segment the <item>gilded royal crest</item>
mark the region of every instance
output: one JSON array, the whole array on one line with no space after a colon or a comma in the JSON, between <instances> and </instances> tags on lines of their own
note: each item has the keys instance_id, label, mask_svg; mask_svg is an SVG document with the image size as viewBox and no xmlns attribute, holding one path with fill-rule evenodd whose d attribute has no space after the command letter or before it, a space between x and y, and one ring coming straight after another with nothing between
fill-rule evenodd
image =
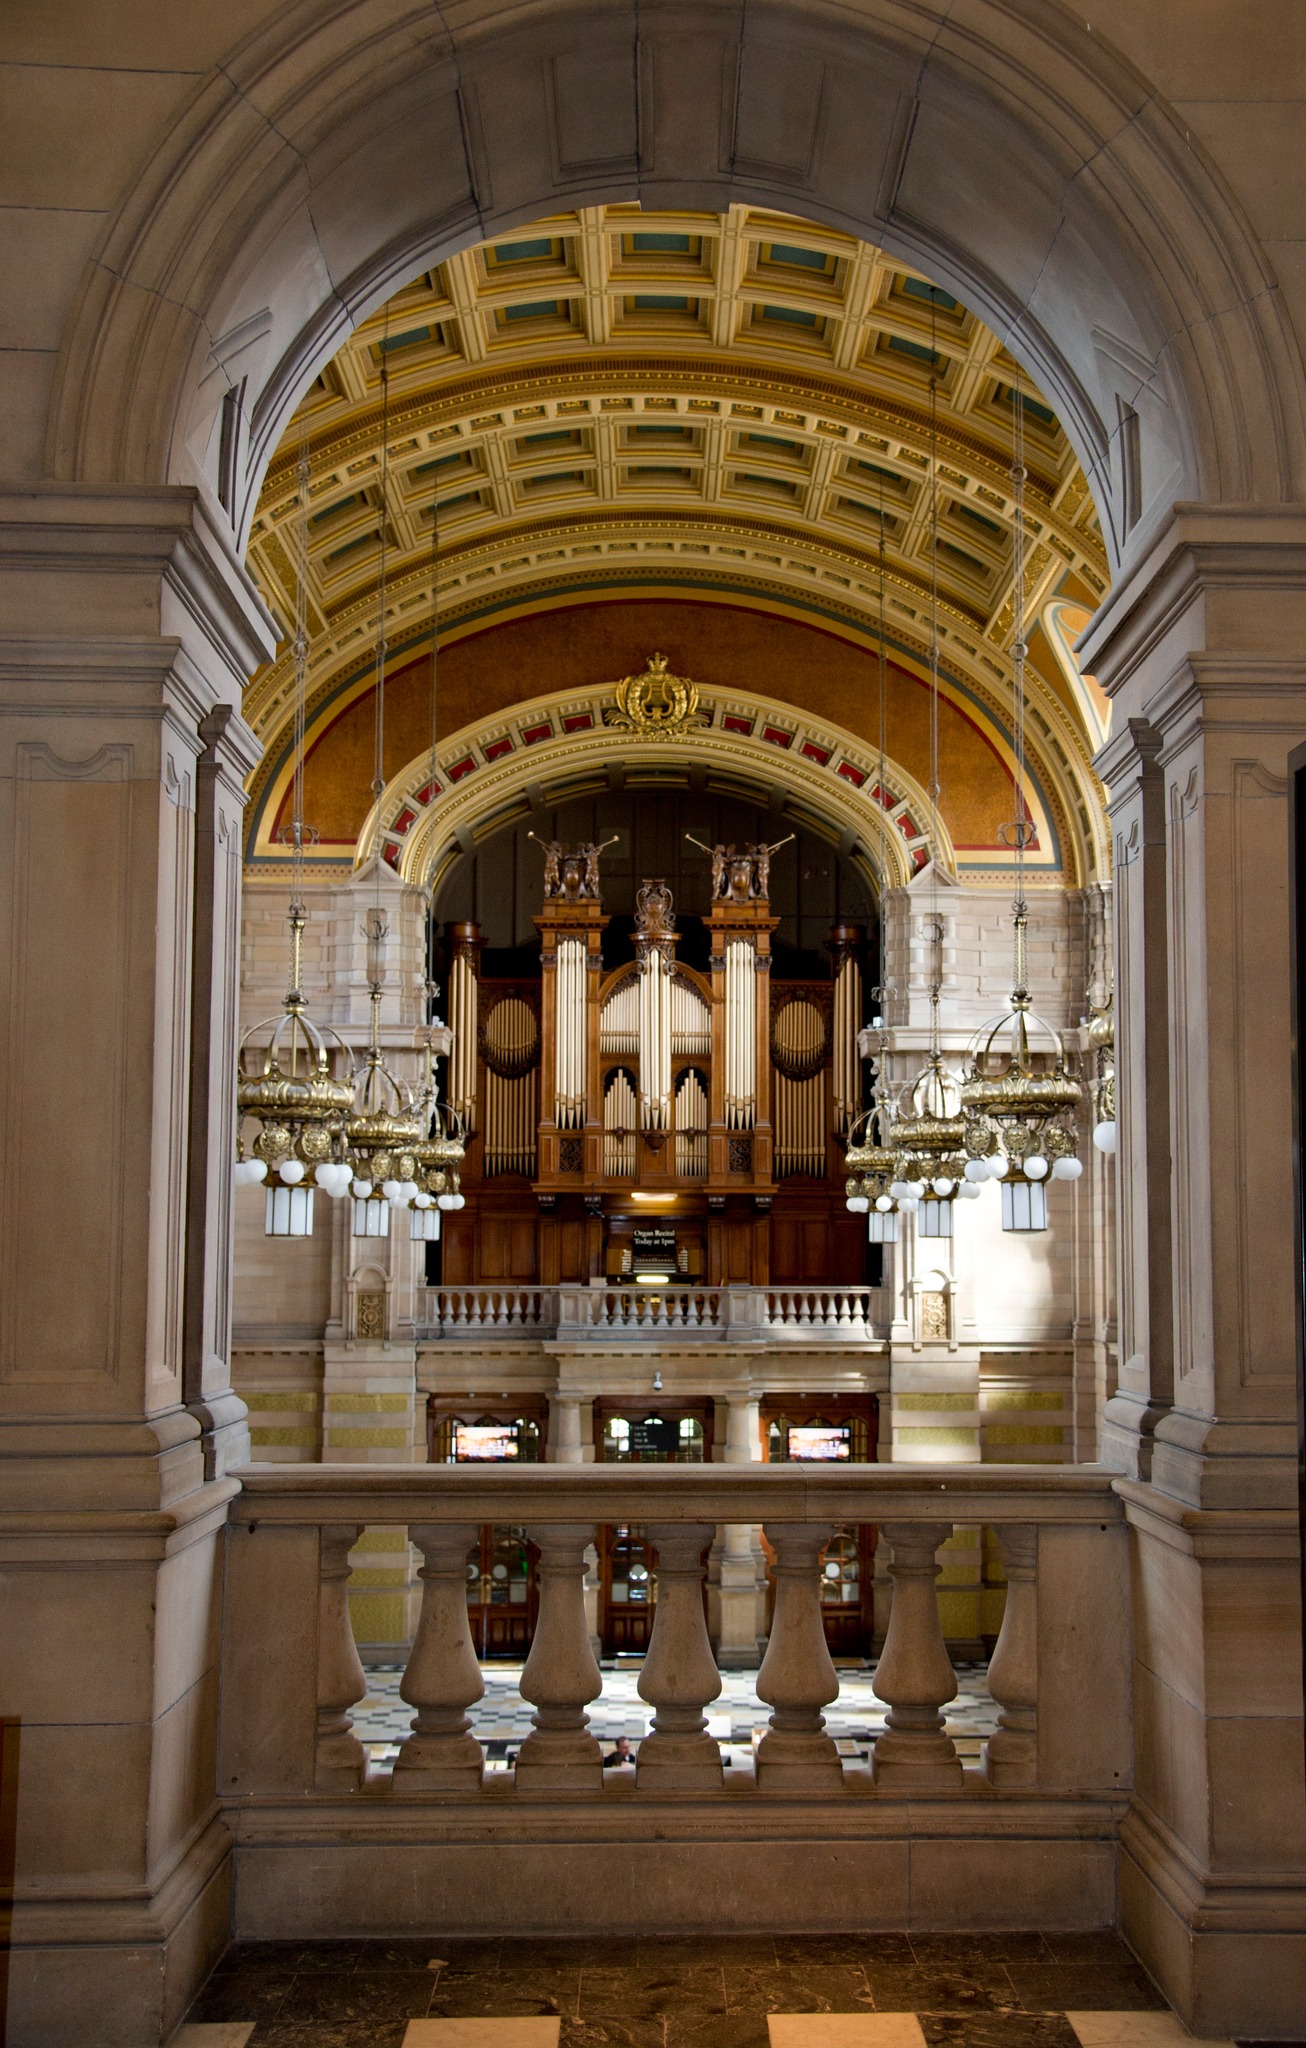
<instances>
[{"instance_id":1,"label":"gilded royal crest","mask_svg":"<svg viewBox=\"0 0 1306 2048\"><path fill-rule=\"evenodd\" d=\"M706 722L706 715L698 709L698 686L690 680L668 673L667 656L655 652L642 675L625 677L614 685L617 708L608 721L611 726L642 736L663 737L684 734Z\"/></svg>"}]
</instances>

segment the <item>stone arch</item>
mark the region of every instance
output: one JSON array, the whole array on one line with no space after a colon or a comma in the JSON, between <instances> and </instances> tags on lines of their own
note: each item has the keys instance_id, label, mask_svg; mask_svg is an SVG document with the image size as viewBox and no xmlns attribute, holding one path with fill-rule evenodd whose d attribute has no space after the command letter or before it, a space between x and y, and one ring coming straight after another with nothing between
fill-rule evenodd
<instances>
[{"instance_id":1,"label":"stone arch","mask_svg":"<svg viewBox=\"0 0 1306 2048\"><path fill-rule=\"evenodd\" d=\"M1114 563L1136 555L1178 498L1274 503L1306 495L1303 366L1273 272L1233 197L1158 94L1090 28L1037 0L981 0L958 21L944 0L862 0L840 12L795 0L765 10L709 5L686 17L652 1L593 10L544 1L505 20L489 0L471 0L451 34L443 17L401 0L349 0L329 12L291 8L249 37L205 79L119 208L87 270L62 346L48 421L47 469L62 481L209 484L243 536L263 468L301 391L347 330L401 282L456 249L554 208L618 199L716 210L736 199L803 213L878 241L955 289L1003 337L1055 402L1095 492ZM1117 440L1127 413L1141 423L1141 511L1132 511ZM948 167L966 161L964 190Z\"/></svg>"},{"instance_id":2,"label":"stone arch","mask_svg":"<svg viewBox=\"0 0 1306 2048\"><path fill-rule=\"evenodd\" d=\"M924 788L896 762L885 760L886 804L877 804L878 762L856 737L828 724L820 728L819 760L795 747L781 751L762 737L769 718L784 719L802 741L792 708L757 697L757 725L751 734L724 729L715 717L712 729L654 740L615 732L601 720L606 691L598 689L526 701L483 728L467 727L438 745L440 790L432 798L430 753L419 755L391 779L358 838L354 868L365 869L379 852L402 881L427 889L437 883L447 861L491 820L508 822L536 790L556 802L590 773L621 757L633 772L691 767L766 803L781 773L793 815L822 828L858 861L878 898L886 888L905 887L928 859L930 803ZM498 754L509 724L518 734L548 723L553 737ZM945 824L939 823L939 858L942 871L955 878L958 860ZM449 781L450 765L473 762L468 774ZM703 701L717 713L716 693L703 692Z\"/></svg>"}]
</instances>

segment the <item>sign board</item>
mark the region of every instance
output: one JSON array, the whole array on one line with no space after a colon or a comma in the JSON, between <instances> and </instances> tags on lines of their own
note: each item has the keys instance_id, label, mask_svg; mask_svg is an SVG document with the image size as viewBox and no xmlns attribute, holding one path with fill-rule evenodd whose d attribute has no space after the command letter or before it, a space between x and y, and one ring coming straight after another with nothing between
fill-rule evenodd
<instances>
[{"instance_id":1,"label":"sign board","mask_svg":"<svg viewBox=\"0 0 1306 2048\"><path fill-rule=\"evenodd\" d=\"M642 1458L651 1457L674 1457L680 1446L679 1422L656 1416L630 1420L630 1447L632 1454Z\"/></svg>"}]
</instances>

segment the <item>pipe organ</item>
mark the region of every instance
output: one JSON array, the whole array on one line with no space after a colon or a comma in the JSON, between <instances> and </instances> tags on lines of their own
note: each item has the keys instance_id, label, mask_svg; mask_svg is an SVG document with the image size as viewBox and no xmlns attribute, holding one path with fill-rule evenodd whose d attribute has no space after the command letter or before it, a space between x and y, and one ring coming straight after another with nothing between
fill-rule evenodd
<instances>
[{"instance_id":1,"label":"pipe organ","mask_svg":"<svg viewBox=\"0 0 1306 2048\"><path fill-rule=\"evenodd\" d=\"M857 1041L863 1018L863 997L860 949L864 935L857 926L836 925L830 939L834 975L833 1088L836 1130L844 1132L862 1108L862 1076Z\"/></svg>"},{"instance_id":2,"label":"pipe organ","mask_svg":"<svg viewBox=\"0 0 1306 2048\"><path fill-rule=\"evenodd\" d=\"M477 926L467 923L456 924L451 931L453 954L450 971L450 1025L453 1036L448 1092L450 1103L470 1135L477 1129L477 1078L479 957L482 942Z\"/></svg>"},{"instance_id":3,"label":"pipe organ","mask_svg":"<svg viewBox=\"0 0 1306 2048\"><path fill-rule=\"evenodd\" d=\"M503 993L486 1010L479 1030L479 1048L484 1068L483 1090L483 1171L487 1179L508 1173L534 1177L536 1166L540 1024L537 1003L524 993Z\"/></svg>"},{"instance_id":4,"label":"pipe organ","mask_svg":"<svg viewBox=\"0 0 1306 2048\"><path fill-rule=\"evenodd\" d=\"M765 885L772 847L714 850L710 907L702 922L710 946L707 973L677 958L677 913L666 883L646 878L636 891L633 957L605 970L598 845L545 847L539 983L478 981L476 927L456 928L451 1001L457 1035L450 1084L480 1115L463 1178L470 1210L446 1231L446 1279L495 1279L520 1273L525 1253L489 1247L492 1233L534 1232L533 1279L618 1276L630 1260L608 1233L630 1228L633 1199L667 1205L682 1229L698 1218L682 1270L716 1283L769 1281L773 1230L790 1232L780 1277L802 1280L813 1228L846 1233L849 1264L864 1260L864 1233L844 1210L841 1133L860 1109L862 1080L856 1038L861 1022L863 929L840 925L831 933L832 979L772 982L773 915ZM470 1060L466 1035L479 1007L479 1027Z\"/></svg>"},{"instance_id":5,"label":"pipe organ","mask_svg":"<svg viewBox=\"0 0 1306 2048\"><path fill-rule=\"evenodd\" d=\"M554 1116L559 1128L578 1128L585 1122L586 1096L586 1051L587 949L583 938L563 936L557 942L555 979Z\"/></svg>"},{"instance_id":6,"label":"pipe organ","mask_svg":"<svg viewBox=\"0 0 1306 2048\"><path fill-rule=\"evenodd\" d=\"M640 1124L646 1131L667 1131L671 1121L672 1058L671 1043L671 992L675 942L670 890L661 882L645 881L636 899L636 952L638 983L638 1050L640 1070Z\"/></svg>"},{"instance_id":7,"label":"pipe organ","mask_svg":"<svg viewBox=\"0 0 1306 2048\"><path fill-rule=\"evenodd\" d=\"M824 1004L815 992L794 991L783 1004L777 1003L772 1023L771 1048L775 1118L775 1166L778 1179L794 1174L824 1175L827 1161L827 1063L832 1040Z\"/></svg>"}]
</instances>

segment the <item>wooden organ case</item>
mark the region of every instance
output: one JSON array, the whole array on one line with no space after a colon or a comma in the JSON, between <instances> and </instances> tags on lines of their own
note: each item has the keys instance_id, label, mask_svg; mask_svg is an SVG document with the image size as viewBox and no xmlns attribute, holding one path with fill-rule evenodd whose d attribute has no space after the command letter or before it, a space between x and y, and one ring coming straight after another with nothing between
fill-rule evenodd
<instances>
[{"instance_id":1,"label":"wooden organ case","mask_svg":"<svg viewBox=\"0 0 1306 2048\"><path fill-rule=\"evenodd\" d=\"M831 936L832 979L774 983L769 868L777 846L703 848L712 865L706 973L677 959L677 916L669 888L646 877L635 899L634 957L605 970L600 842L571 848L544 843L539 982L485 978L477 926L450 927L451 1098L471 1133L462 1179L468 1206L446 1217L439 1276L445 1284L634 1282L641 1223L674 1231L674 1270L703 1284L866 1284L865 1229L844 1207L842 1133L860 1105L861 927L837 926Z\"/></svg>"}]
</instances>

